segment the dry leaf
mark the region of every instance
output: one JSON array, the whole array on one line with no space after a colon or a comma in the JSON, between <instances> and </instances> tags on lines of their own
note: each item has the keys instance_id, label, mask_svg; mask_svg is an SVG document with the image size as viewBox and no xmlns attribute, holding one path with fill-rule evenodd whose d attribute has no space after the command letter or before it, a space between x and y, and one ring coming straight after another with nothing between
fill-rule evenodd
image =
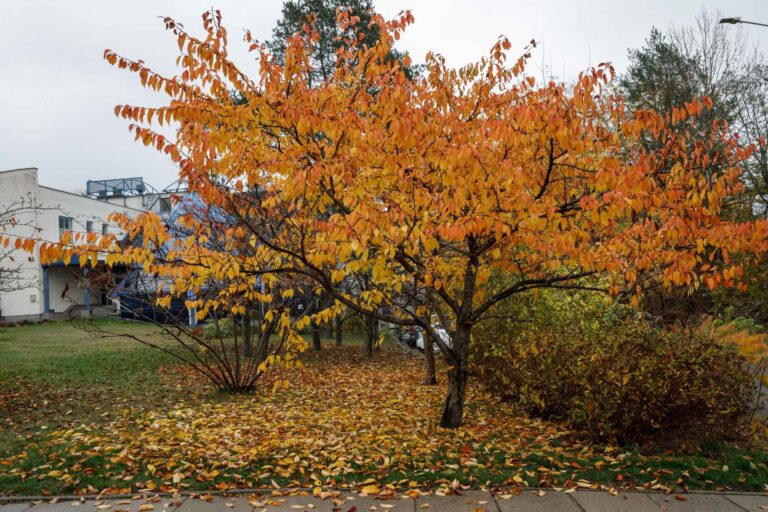
<instances>
[{"instance_id":1,"label":"dry leaf","mask_svg":"<svg viewBox=\"0 0 768 512\"><path fill-rule=\"evenodd\" d=\"M361 492L368 495L373 495L378 494L382 491L378 485L365 485L367 486L363 486L360 490Z\"/></svg>"}]
</instances>

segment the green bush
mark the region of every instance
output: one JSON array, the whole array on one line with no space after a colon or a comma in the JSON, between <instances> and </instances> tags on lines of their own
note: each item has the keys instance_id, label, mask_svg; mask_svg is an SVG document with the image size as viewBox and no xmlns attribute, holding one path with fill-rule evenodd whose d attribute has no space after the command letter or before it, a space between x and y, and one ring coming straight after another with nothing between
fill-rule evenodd
<instances>
[{"instance_id":1,"label":"green bush","mask_svg":"<svg viewBox=\"0 0 768 512\"><path fill-rule=\"evenodd\" d=\"M355 333L364 332L365 328L364 321L360 315L354 314L345 317L343 321L342 328L343 332Z\"/></svg>"},{"instance_id":2,"label":"green bush","mask_svg":"<svg viewBox=\"0 0 768 512\"><path fill-rule=\"evenodd\" d=\"M655 328L645 321L627 318L602 320L594 309L585 308L582 322L552 322L548 325L530 324L522 328L502 321L494 321L479 327L474 344L473 367L486 387L507 400L516 402L530 415L564 422L598 440L621 443L672 442L733 438L745 432L755 399L756 390L744 359L732 348L723 346L702 334L677 333Z\"/></svg>"},{"instance_id":3,"label":"green bush","mask_svg":"<svg viewBox=\"0 0 768 512\"><path fill-rule=\"evenodd\" d=\"M218 327L214 321L210 321L203 324L203 331L206 336L213 339L217 339L220 336L226 338L232 337L234 334L234 321L228 317L218 321Z\"/></svg>"}]
</instances>

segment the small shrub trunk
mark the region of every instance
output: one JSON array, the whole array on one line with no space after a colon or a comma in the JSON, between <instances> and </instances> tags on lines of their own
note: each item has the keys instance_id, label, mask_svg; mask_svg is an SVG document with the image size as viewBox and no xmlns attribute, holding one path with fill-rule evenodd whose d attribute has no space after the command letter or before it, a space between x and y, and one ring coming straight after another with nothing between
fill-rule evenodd
<instances>
[{"instance_id":1,"label":"small shrub trunk","mask_svg":"<svg viewBox=\"0 0 768 512\"><path fill-rule=\"evenodd\" d=\"M338 316L334 319L335 325L335 340L336 346L342 346L342 321L340 316Z\"/></svg>"},{"instance_id":2,"label":"small shrub trunk","mask_svg":"<svg viewBox=\"0 0 768 512\"><path fill-rule=\"evenodd\" d=\"M365 357L369 358L373 357L373 352L374 346L377 336L378 327L378 323L377 319L370 317L365 317L365 324L366 338L363 345L363 353Z\"/></svg>"},{"instance_id":3,"label":"small shrub trunk","mask_svg":"<svg viewBox=\"0 0 768 512\"><path fill-rule=\"evenodd\" d=\"M432 338L425 333L424 334L424 345L425 367L425 374L424 385L436 385L437 381L436 379L435 366L434 344Z\"/></svg>"},{"instance_id":4,"label":"small shrub trunk","mask_svg":"<svg viewBox=\"0 0 768 512\"><path fill-rule=\"evenodd\" d=\"M243 351L245 357L251 357L253 350L252 341L251 318L250 311L247 309L245 313L242 317L242 329Z\"/></svg>"},{"instance_id":5,"label":"small shrub trunk","mask_svg":"<svg viewBox=\"0 0 768 512\"><path fill-rule=\"evenodd\" d=\"M316 323L312 321L312 343L314 351L322 351L321 338L321 333L320 326Z\"/></svg>"}]
</instances>

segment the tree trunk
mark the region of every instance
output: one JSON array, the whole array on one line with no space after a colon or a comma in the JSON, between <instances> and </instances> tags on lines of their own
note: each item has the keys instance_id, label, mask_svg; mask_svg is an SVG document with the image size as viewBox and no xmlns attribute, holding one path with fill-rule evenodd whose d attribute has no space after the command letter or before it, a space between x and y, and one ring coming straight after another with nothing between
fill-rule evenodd
<instances>
[{"instance_id":1,"label":"tree trunk","mask_svg":"<svg viewBox=\"0 0 768 512\"><path fill-rule=\"evenodd\" d=\"M437 384L435 370L435 358L432 338L425 332L423 332L424 340L425 373L424 385L433 385Z\"/></svg>"},{"instance_id":2,"label":"tree trunk","mask_svg":"<svg viewBox=\"0 0 768 512\"><path fill-rule=\"evenodd\" d=\"M363 346L363 353L365 357L369 358L373 357L373 350L377 335L376 333L378 321L374 318L366 316L364 319L366 335Z\"/></svg>"},{"instance_id":3,"label":"tree trunk","mask_svg":"<svg viewBox=\"0 0 768 512\"><path fill-rule=\"evenodd\" d=\"M311 325L312 333L312 343L314 351L322 351L321 338L321 327L317 323L313 321Z\"/></svg>"},{"instance_id":4,"label":"tree trunk","mask_svg":"<svg viewBox=\"0 0 768 512\"><path fill-rule=\"evenodd\" d=\"M251 357L253 349L252 344L251 319L250 311L247 308L242 317L242 329L243 351L245 357Z\"/></svg>"},{"instance_id":5,"label":"tree trunk","mask_svg":"<svg viewBox=\"0 0 768 512\"><path fill-rule=\"evenodd\" d=\"M463 407L465 398L467 379L467 370L459 365L451 367L448 373L448 392L441 421L441 426L447 428L456 428L461 426L463 417Z\"/></svg>"},{"instance_id":6,"label":"tree trunk","mask_svg":"<svg viewBox=\"0 0 768 512\"><path fill-rule=\"evenodd\" d=\"M468 375L467 368L467 359L470 330L470 326L457 326L457 329L452 338L452 360L448 362L451 366L448 375L448 390L441 422L441 426L447 428L456 428L461 426L463 417L463 407L465 398Z\"/></svg>"},{"instance_id":7,"label":"tree trunk","mask_svg":"<svg viewBox=\"0 0 768 512\"><path fill-rule=\"evenodd\" d=\"M334 320L335 324L335 338L336 346L342 346L342 321L341 316L337 316Z\"/></svg>"}]
</instances>

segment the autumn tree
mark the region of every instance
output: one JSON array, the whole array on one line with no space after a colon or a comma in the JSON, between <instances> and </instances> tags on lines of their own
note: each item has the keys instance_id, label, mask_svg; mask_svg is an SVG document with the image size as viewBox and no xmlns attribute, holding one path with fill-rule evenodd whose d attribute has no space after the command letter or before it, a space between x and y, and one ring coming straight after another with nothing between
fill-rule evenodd
<instances>
[{"instance_id":1,"label":"autumn tree","mask_svg":"<svg viewBox=\"0 0 768 512\"><path fill-rule=\"evenodd\" d=\"M241 238L242 228L223 208L201 201L192 193L182 198L170 219L161 219L154 214L144 213L132 218L123 213L113 213L109 220L120 229L107 234L63 232L60 242L37 243L30 237L28 250L38 249L42 263L61 260L68 265L77 255L80 267L88 269L88 279L118 298L121 312L130 312L135 319L156 323L160 334L114 331L108 326L88 322L81 325L85 330L100 337L125 337L164 352L191 369L219 390L238 393L252 391L270 367L276 364L289 369L298 365L297 354L307 349L307 345L298 333L310 324L310 316L295 310L294 292L306 286L307 279L297 274L288 275L275 270L266 273L267 263L253 253L255 247ZM244 318L249 311L261 311L255 332ZM233 264L229 257L244 258L249 256L254 268L241 268ZM274 386L285 385L285 380L275 380ZM239 194L232 201L241 201L245 194ZM124 274L115 269L128 269Z\"/></svg>"},{"instance_id":2,"label":"autumn tree","mask_svg":"<svg viewBox=\"0 0 768 512\"><path fill-rule=\"evenodd\" d=\"M698 98L668 112L638 111L629 116L622 99L606 91L614 71L606 64L582 73L572 88L553 82L539 84L524 72L528 55L508 62L509 41L500 38L485 58L459 69L449 68L438 54L428 54L425 74L409 81L400 62L387 58L393 45L413 19L408 11L390 22L374 15L381 36L373 46L358 45L356 37L349 37L330 78L309 88L315 34L310 31L289 38L283 65L271 59L267 48L246 35L246 42L259 58L259 69L253 78L229 59L227 33L217 12L204 14L204 36L197 38L170 19L165 22L179 43L181 74L169 78L139 62L106 50L106 61L135 73L143 85L170 97L161 107L117 106L116 115L129 120L135 138L169 156L179 167L179 176L202 201L225 211L234 224L225 232L228 241L251 250L207 252L204 267L178 265L180 275L171 275L176 295L223 275L241 280L233 291L250 293L255 277L302 276L333 297L333 304L311 316L322 323L348 308L397 325L419 325L438 345L448 364L448 389L441 425L454 428L462 423L472 331L497 303L538 288L596 288L590 279L601 276L600 290L638 294L650 283L689 288L738 285L743 270L730 259L737 252L745 263L766 252L766 222L733 222L719 218L722 202L741 188L739 165L750 153L721 130L693 143L673 127L695 121L712 103ZM136 219L116 218L125 230L142 230L146 246L164 241L157 217L147 212ZM372 286L356 296L337 287L349 274L369 272ZM199 251L207 232L180 242L174 250L179 263ZM196 305L200 314L215 307L238 310L232 294ZM128 259L153 271L166 272L148 253L133 252ZM170 140L152 129L153 123L178 123L176 137ZM489 294L486 285L494 272L505 273L507 286ZM714 158L724 171L707 179L696 171ZM434 317L449 331L449 343L433 332ZM338 22L344 32L356 21L341 11ZM652 152L639 142L648 139L659 141ZM248 101L233 102L229 91L234 89ZM284 316L284 332L298 326ZM112 262L128 258L116 250Z\"/></svg>"}]
</instances>

